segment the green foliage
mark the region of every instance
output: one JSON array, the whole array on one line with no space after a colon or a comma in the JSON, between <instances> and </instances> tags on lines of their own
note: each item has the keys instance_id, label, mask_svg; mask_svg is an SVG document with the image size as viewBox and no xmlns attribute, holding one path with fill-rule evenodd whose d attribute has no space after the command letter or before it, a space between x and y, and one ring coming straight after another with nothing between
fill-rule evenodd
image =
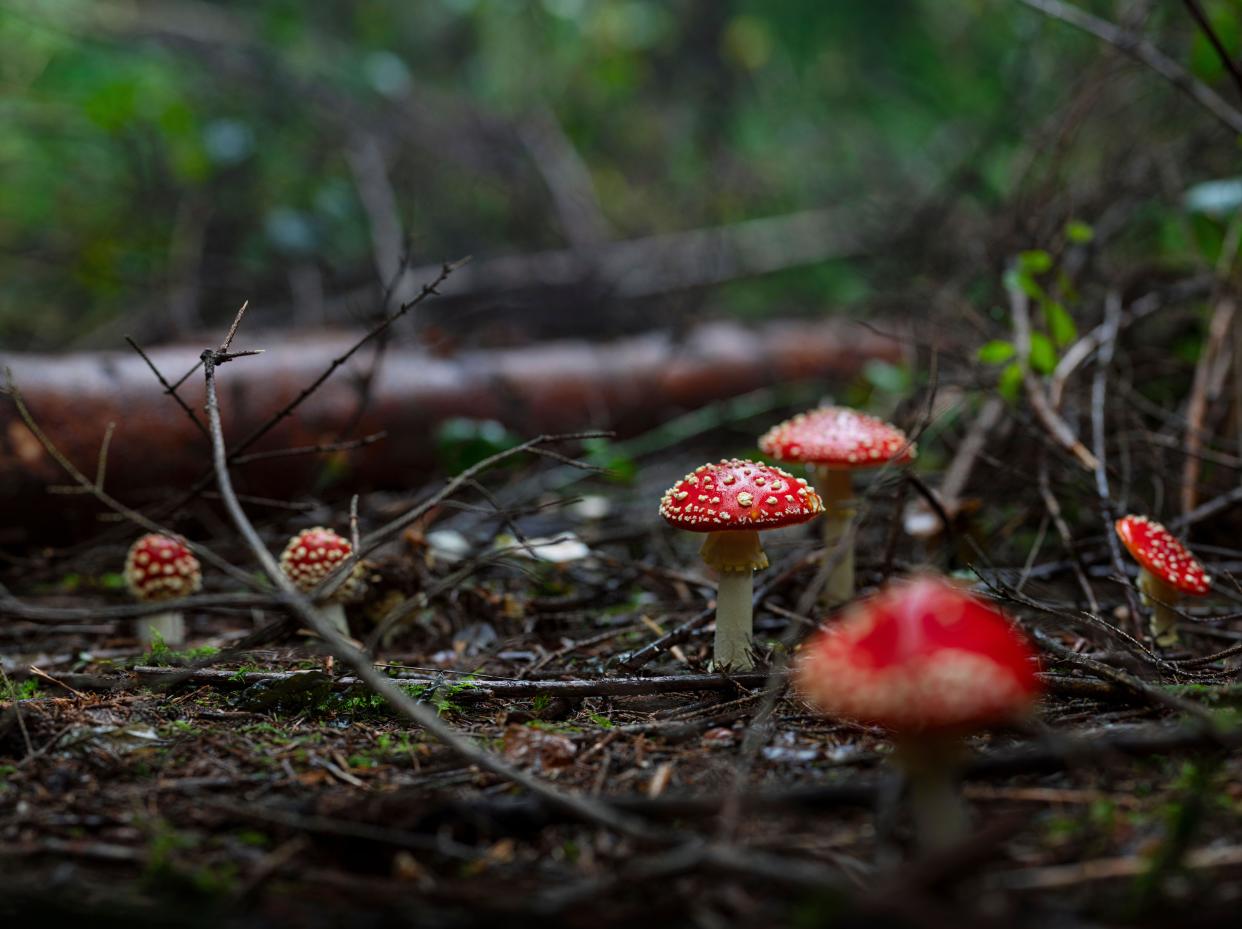
<instances>
[{"instance_id":1,"label":"green foliage","mask_svg":"<svg viewBox=\"0 0 1242 929\"><path fill-rule=\"evenodd\" d=\"M477 420L465 418L451 418L441 423L436 432L436 450L441 465L447 473L458 473L492 456L520 444L520 439L499 422L492 420Z\"/></svg>"},{"instance_id":2,"label":"green foliage","mask_svg":"<svg viewBox=\"0 0 1242 929\"><path fill-rule=\"evenodd\" d=\"M370 225L351 164L349 146L370 132L390 158L389 175L404 230L418 261L537 250L566 244L544 180L520 138L545 107L586 166L611 232L620 237L719 224L855 200L859 190L902 202L954 178L966 150L977 180L961 197L988 206L1011 194L1026 135L1064 103L1039 88L1077 77L1097 47L1071 29L1043 29L1035 13L988 0L875 0L868 4L745 0L722 2L429 0L423 3L296 4L281 0L206 5L204 17L173 17L157 30L126 4L104 17L93 0L49 0L0 11L0 81L6 125L0 148L6 195L0 238L0 344L52 347L125 313L165 307L186 281L200 285L199 313L227 315L243 295L274 309L289 303L291 268L314 269L332 294L375 278ZM817 313L857 306L892 276L890 268L838 260L728 286L719 298L736 313ZM1197 39L1186 43L1191 67L1217 81L1218 64ZM1236 12L1217 2L1210 13L1233 40ZM1078 222L1065 230L1071 241L1086 241L1090 228Z\"/></svg>"},{"instance_id":3,"label":"green foliage","mask_svg":"<svg viewBox=\"0 0 1242 929\"><path fill-rule=\"evenodd\" d=\"M219 652L219 648L212 646L201 646L183 650L174 650L169 648L158 631L152 630L152 642L138 663L156 667L183 666L215 655Z\"/></svg>"}]
</instances>

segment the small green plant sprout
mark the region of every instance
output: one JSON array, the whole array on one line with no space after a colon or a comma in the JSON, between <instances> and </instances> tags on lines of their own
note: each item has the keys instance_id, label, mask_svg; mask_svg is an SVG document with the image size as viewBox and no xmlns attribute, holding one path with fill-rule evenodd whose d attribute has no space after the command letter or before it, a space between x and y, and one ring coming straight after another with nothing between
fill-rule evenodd
<instances>
[{"instance_id":1,"label":"small green plant sprout","mask_svg":"<svg viewBox=\"0 0 1242 929\"><path fill-rule=\"evenodd\" d=\"M772 428L759 441L759 447L766 454L786 463L804 463L810 467L824 505L823 535L825 564L829 569L822 599L826 607L838 607L853 598L855 589L853 522L856 511L852 478L854 471L908 463L916 456L916 448L903 431L877 418L848 408L826 406L796 416Z\"/></svg>"},{"instance_id":2,"label":"small green plant sprout","mask_svg":"<svg viewBox=\"0 0 1242 929\"><path fill-rule=\"evenodd\" d=\"M141 602L153 602L180 599L198 591L201 586L201 568L198 560L182 542L169 536L151 533L136 540L127 553L124 570L125 583L132 595ZM181 613L175 609L145 617L139 621L138 633L142 643L154 643L156 635L167 646L180 646L185 640L185 626Z\"/></svg>"},{"instance_id":3,"label":"small green plant sprout","mask_svg":"<svg viewBox=\"0 0 1242 929\"><path fill-rule=\"evenodd\" d=\"M1052 254L1042 249L1033 249L1020 253L1013 267L1006 272L1004 282L1006 289L1024 294L1037 307L1042 327L1036 322L1029 334L1029 351L1025 362L1032 373L1041 376L1052 374L1060 360L1060 352L1078 338L1078 331L1072 315L1065 304L1077 296L1071 281L1056 265ZM998 390L1008 400L1014 403L1020 394L1024 377L1022 360L1017 358L1017 348L1013 342L1006 340L991 340L978 349L977 358L983 364L1003 367L999 375ZM1065 228L1065 243L1072 245L1086 244L1094 237L1091 227L1079 221L1071 221ZM1005 311L997 309L1000 316Z\"/></svg>"},{"instance_id":4,"label":"small green plant sprout","mask_svg":"<svg viewBox=\"0 0 1242 929\"><path fill-rule=\"evenodd\" d=\"M1116 521L1115 530L1126 549L1140 566L1138 586L1144 604L1152 610L1150 621L1151 634L1158 645L1167 647L1179 642L1176 605L1183 595L1202 596L1210 592L1211 580L1202 566L1186 547L1161 524L1144 516L1128 515Z\"/></svg>"},{"instance_id":5,"label":"small green plant sprout","mask_svg":"<svg viewBox=\"0 0 1242 929\"><path fill-rule=\"evenodd\" d=\"M781 469L747 460L732 459L699 467L669 489L661 499L659 514L674 527L707 534L700 551L705 562L720 572L717 596L714 666L719 670L748 670L754 667L753 642L753 572L769 566L759 540L760 531L803 523L823 513L824 506L816 490Z\"/></svg>"}]
</instances>

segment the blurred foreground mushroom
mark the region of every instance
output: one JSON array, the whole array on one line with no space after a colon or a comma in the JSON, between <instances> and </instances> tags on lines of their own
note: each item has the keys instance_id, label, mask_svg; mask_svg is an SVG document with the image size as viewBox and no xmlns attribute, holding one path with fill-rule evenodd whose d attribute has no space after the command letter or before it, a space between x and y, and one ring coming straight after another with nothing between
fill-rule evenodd
<instances>
[{"instance_id":1,"label":"blurred foreground mushroom","mask_svg":"<svg viewBox=\"0 0 1242 929\"><path fill-rule=\"evenodd\" d=\"M805 463L813 467L817 487L825 505L823 532L826 558L832 565L823 593L823 602L830 607L839 606L851 600L855 593L854 542L850 534L855 509L852 471L908 462L915 457L916 450L903 431L870 415L839 407L823 407L798 415L770 429L758 442L763 453L783 462Z\"/></svg>"},{"instance_id":2,"label":"blurred foreground mushroom","mask_svg":"<svg viewBox=\"0 0 1242 929\"><path fill-rule=\"evenodd\" d=\"M1179 641L1176 625L1178 616L1175 606L1184 594L1203 596L1210 592L1211 579L1188 549L1161 524L1144 516L1128 515L1116 521L1115 531L1130 554L1140 566L1138 586L1144 605L1151 607L1150 629L1154 640L1160 646L1171 646Z\"/></svg>"},{"instance_id":3,"label":"blurred foreground mushroom","mask_svg":"<svg viewBox=\"0 0 1242 929\"><path fill-rule=\"evenodd\" d=\"M731 459L699 467L668 490L660 502L660 514L674 527L708 534L700 551L705 562L719 572L713 666L719 670L749 670L755 665L752 647L753 571L769 566L758 537L760 531L802 523L824 511L820 496L802 479L796 478L781 469L742 459Z\"/></svg>"},{"instance_id":4,"label":"blurred foreground mushroom","mask_svg":"<svg viewBox=\"0 0 1242 929\"><path fill-rule=\"evenodd\" d=\"M128 589L137 600L147 602L179 599L198 591L201 586L201 570L199 561L182 542L165 535L153 533L142 536L131 545L126 557L124 577ZM179 646L185 641L185 625L180 611L171 610L145 617L139 621L138 634L143 644L152 644L158 640L170 646Z\"/></svg>"},{"instance_id":5,"label":"blurred foreground mushroom","mask_svg":"<svg viewBox=\"0 0 1242 929\"><path fill-rule=\"evenodd\" d=\"M893 584L874 597L855 605L805 646L795 672L799 691L824 714L882 726L893 733L896 762L906 775L918 842L927 849L957 844L966 832L966 816L956 784L963 738L970 730L1015 719L1031 710L1039 690L1035 655L1003 614L939 578L927 576Z\"/></svg>"},{"instance_id":6,"label":"blurred foreground mushroom","mask_svg":"<svg viewBox=\"0 0 1242 929\"><path fill-rule=\"evenodd\" d=\"M301 531L290 540L281 554L280 567L301 591L309 594L353 552L350 542L329 528L313 527ZM341 585L319 605L323 615L336 630L348 639L350 632L343 605L362 596L365 585L363 564L359 563Z\"/></svg>"}]
</instances>

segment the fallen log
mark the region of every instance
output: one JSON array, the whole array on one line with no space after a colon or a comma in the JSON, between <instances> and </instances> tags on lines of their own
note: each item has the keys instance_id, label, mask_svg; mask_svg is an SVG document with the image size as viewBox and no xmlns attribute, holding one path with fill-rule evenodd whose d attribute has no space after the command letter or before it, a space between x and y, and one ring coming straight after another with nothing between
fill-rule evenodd
<instances>
[{"instance_id":1,"label":"fallen log","mask_svg":"<svg viewBox=\"0 0 1242 929\"><path fill-rule=\"evenodd\" d=\"M451 358L431 357L419 349L390 347L373 372L373 349L361 350L300 407L249 451L317 445L386 430L386 441L335 456L331 477L343 486L408 487L421 483L436 460L433 438L437 424L454 417L497 420L519 435L608 428L623 436L640 433L686 411L769 385L800 381L845 382L871 359L900 360L900 342L848 321L780 322L753 329L727 323L704 324L678 339L662 332L605 343L551 342L516 349L465 351ZM189 485L205 471L209 447L205 435L161 388L145 362L132 352L108 352L59 357L0 353L0 368L8 366L33 415L54 443L81 469L92 474L108 423L117 423L108 458L107 488L135 505ZM238 348L263 348L267 353L230 363L221 380L226 433L235 440L266 422L348 348L355 337L341 334L293 338L272 331L239 338ZM69 506L76 497L48 496L48 486L65 483L65 476L19 417L13 404L0 396L0 508L13 522ZM236 468L246 492L288 497L323 485L322 456L257 459ZM194 365L202 347L172 346L150 350L151 361L173 382ZM193 376L179 390L192 410L203 409L201 378Z\"/></svg>"}]
</instances>

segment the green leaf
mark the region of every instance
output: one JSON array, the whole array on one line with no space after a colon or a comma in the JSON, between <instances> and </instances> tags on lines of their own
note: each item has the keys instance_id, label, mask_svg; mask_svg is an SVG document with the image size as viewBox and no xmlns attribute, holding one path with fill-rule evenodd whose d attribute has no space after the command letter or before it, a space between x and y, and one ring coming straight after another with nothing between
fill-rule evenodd
<instances>
[{"instance_id":1,"label":"green leaf","mask_svg":"<svg viewBox=\"0 0 1242 929\"><path fill-rule=\"evenodd\" d=\"M1024 270L1012 269L1005 273L1003 280L1007 289L1015 289L1021 291L1031 298L1039 300L1044 298L1043 288Z\"/></svg>"},{"instance_id":2,"label":"green leaf","mask_svg":"<svg viewBox=\"0 0 1242 929\"><path fill-rule=\"evenodd\" d=\"M1092 226L1080 220L1070 220L1066 225L1065 230L1065 234L1068 241L1074 244L1085 244L1091 242L1094 237L1094 231Z\"/></svg>"},{"instance_id":3,"label":"green leaf","mask_svg":"<svg viewBox=\"0 0 1242 929\"><path fill-rule=\"evenodd\" d=\"M1052 340L1058 348L1063 347L1076 339L1078 334L1076 326L1070 314L1062 304L1056 301L1049 301L1043 307Z\"/></svg>"},{"instance_id":4,"label":"green leaf","mask_svg":"<svg viewBox=\"0 0 1242 929\"><path fill-rule=\"evenodd\" d=\"M878 360L871 360L865 365L863 371L864 378L875 388L889 393L900 394L907 392L911 386L911 378L909 370L904 365L896 365Z\"/></svg>"},{"instance_id":5,"label":"green leaf","mask_svg":"<svg viewBox=\"0 0 1242 929\"><path fill-rule=\"evenodd\" d=\"M1017 362L1013 362L1002 371L998 383L998 390L1004 398L1012 403L1018 400L1022 388L1023 376L1021 367Z\"/></svg>"},{"instance_id":6,"label":"green leaf","mask_svg":"<svg viewBox=\"0 0 1242 929\"><path fill-rule=\"evenodd\" d=\"M1057 353L1050 339L1041 332L1031 332L1031 347L1029 361L1031 369L1039 374L1049 374L1054 370L1057 362Z\"/></svg>"},{"instance_id":7,"label":"green leaf","mask_svg":"<svg viewBox=\"0 0 1242 929\"><path fill-rule=\"evenodd\" d=\"M1000 340L994 340L986 343L977 351L977 358L981 363L993 365L1003 364L1013 358L1016 350L1011 342Z\"/></svg>"},{"instance_id":8,"label":"green leaf","mask_svg":"<svg viewBox=\"0 0 1242 929\"><path fill-rule=\"evenodd\" d=\"M1051 255L1043 250L1027 250L1018 255L1018 270L1031 274L1038 274L1043 273L1051 269L1053 263Z\"/></svg>"}]
</instances>

